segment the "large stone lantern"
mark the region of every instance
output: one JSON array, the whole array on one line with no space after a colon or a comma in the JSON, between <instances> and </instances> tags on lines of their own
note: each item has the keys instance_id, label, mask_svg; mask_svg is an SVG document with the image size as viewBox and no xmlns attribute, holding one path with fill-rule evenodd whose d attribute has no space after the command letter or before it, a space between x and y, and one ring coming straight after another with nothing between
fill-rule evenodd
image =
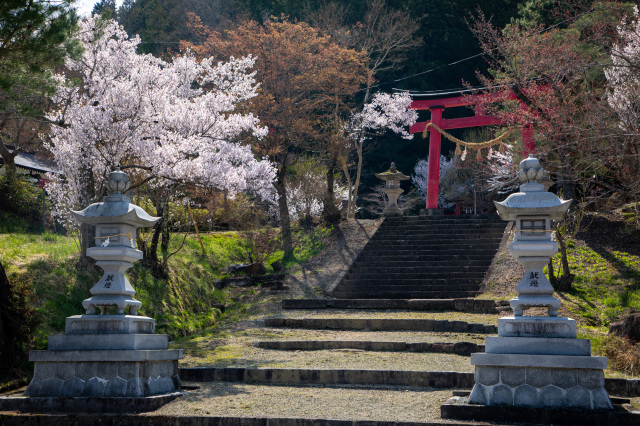
<instances>
[{"instance_id":1,"label":"large stone lantern","mask_svg":"<svg viewBox=\"0 0 640 426\"><path fill-rule=\"evenodd\" d=\"M499 318L498 323L498 336L485 338L485 353L471 354L471 364L475 366L475 385L469 399L470 404L497 406L501 405L544 408L610 409L612 405L605 389L603 369L607 368L607 358L591 356L589 339L578 339L575 319L557 317L561 302L552 296L554 291L542 269L559 249L551 234L551 220L563 220L571 203L560 199L553 193L546 192L544 185L539 182L545 173L537 159L531 156L521 162L518 175L523 182L518 193L510 195L504 202L495 204L502 219L516 222L516 237L509 250L525 267L525 274L516 287L518 296L510 301L515 316ZM523 316L523 310L528 307L544 307L548 309L548 316Z\"/></svg>"},{"instance_id":2,"label":"large stone lantern","mask_svg":"<svg viewBox=\"0 0 640 426\"><path fill-rule=\"evenodd\" d=\"M160 218L150 216L141 208L130 203L130 199L123 194L130 188L129 177L118 169L110 174L107 184L108 194L105 198L103 203L95 203L80 211L71 212L79 222L96 226L95 247L87 248L87 255L96 260L96 264L102 268L104 272L103 276L90 291L93 296L82 303L87 315L95 314L97 307L102 313L106 314L109 307L113 306L117 308L117 314L123 315L128 307L130 315L136 315L137 311L142 303L133 298L135 291L129 282L125 274L126 270L133 266L134 262L142 259L142 252L135 248L136 228L153 226Z\"/></svg>"},{"instance_id":3,"label":"large stone lantern","mask_svg":"<svg viewBox=\"0 0 640 426\"><path fill-rule=\"evenodd\" d=\"M383 211L383 216L401 216L402 212L399 207L397 202L399 195L403 193L403 191L400 187L400 181L409 179L409 177L400 172L396 168L395 163L392 162L389 170L385 172L374 175L385 182L385 187L381 190L388 196L388 201L387 205Z\"/></svg>"},{"instance_id":4,"label":"large stone lantern","mask_svg":"<svg viewBox=\"0 0 640 426\"><path fill-rule=\"evenodd\" d=\"M136 315L142 303L134 298L135 292L124 272L135 262L143 258L142 252L134 247L137 227L148 227L154 225L160 218L150 216L141 208L130 203L130 199L123 194L130 186L129 177L118 169L110 174L106 185L108 193L103 202L93 204L81 211L73 211L74 216L82 223L96 226L95 245L87 250L87 255L95 259L105 273L90 291L92 296L81 303L87 314L71 316L66 319L65 334L49 335L48 351L31 351L29 359L35 363L34 377L24 395L34 397L142 397L175 392L180 385L178 374L178 359L182 359L182 350L168 350L168 336L155 334L155 319Z\"/></svg>"},{"instance_id":5,"label":"large stone lantern","mask_svg":"<svg viewBox=\"0 0 640 426\"><path fill-rule=\"evenodd\" d=\"M521 192L510 195L504 202L494 202L501 219L508 221L516 221L516 236L510 247L510 251L513 256L517 257L519 262L525 266L525 274L515 289L519 296L509 301L515 316L523 316L523 308L539 306L547 307L549 316L556 317L560 306L560 301L552 296L554 289L544 273L543 268L558 251L558 245L551 237L551 220L560 221L565 217L572 201L561 200L554 194L546 191L544 185L538 182L543 178L545 172L537 159L531 155L520 163L519 177L523 183L520 187Z\"/></svg>"}]
</instances>

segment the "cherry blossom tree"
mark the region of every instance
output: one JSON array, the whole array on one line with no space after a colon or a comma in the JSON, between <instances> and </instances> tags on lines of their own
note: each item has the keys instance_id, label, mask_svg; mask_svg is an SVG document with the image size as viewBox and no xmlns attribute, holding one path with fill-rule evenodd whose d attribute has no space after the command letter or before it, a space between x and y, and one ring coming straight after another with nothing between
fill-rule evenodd
<instances>
[{"instance_id":1,"label":"cherry blossom tree","mask_svg":"<svg viewBox=\"0 0 640 426\"><path fill-rule=\"evenodd\" d=\"M344 128L347 149L341 161L341 165L349 188L348 197L348 207L347 218L355 218L356 203L361 176L364 144L373 136L382 134L388 129L399 135L404 139L412 139L414 135L408 134L407 127L415 123L418 117L417 112L409 107L412 101L408 93L402 92L391 94L381 92L374 95L369 102L364 105L360 111L353 112ZM348 155L351 150L355 151L357 157L355 171L350 171Z\"/></svg>"},{"instance_id":2,"label":"cherry blossom tree","mask_svg":"<svg viewBox=\"0 0 640 426\"><path fill-rule=\"evenodd\" d=\"M637 5L633 10L633 17L624 19L618 28L619 43L613 46L611 53L612 66L604 70L609 84L608 103L618 115L621 121L621 125L625 130L637 133L640 128L640 17Z\"/></svg>"},{"instance_id":3,"label":"cherry blossom tree","mask_svg":"<svg viewBox=\"0 0 640 426\"><path fill-rule=\"evenodd\" d=\"M216 63L209 57L199 62L188 52L168 62L149 55L136 54L139 37L130 38L116 22L95 16L82 22L76 36L85 51L80 59L67 59L68 76L57 75L59 90L55 100L57 107L48 118L65 124L52 129L48 148L63 171L65 177L53 181L49 189L55 205L54 214L60 218L65 217L70 207L82 207L101 198L106 175L118 165L129 169L134 186L148 183L155 186L179 183L227 190L231 193L251 191L265 195L274 177L274 167L267 161L257 161L249 148L233 141L243 132L252 132L257 138L267 134L254 115L236 111L239 104L256 96L257 86L251 69L256 59L249 56ZM74 86L72 77L80 77L81 83Z\"/></svg>"}]
</instances>

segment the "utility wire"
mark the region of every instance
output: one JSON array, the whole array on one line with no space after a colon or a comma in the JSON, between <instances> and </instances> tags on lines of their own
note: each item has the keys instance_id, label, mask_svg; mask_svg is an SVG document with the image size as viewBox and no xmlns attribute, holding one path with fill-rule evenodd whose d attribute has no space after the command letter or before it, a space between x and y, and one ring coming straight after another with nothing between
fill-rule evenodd
<instances>
[{"instance_id":1,"label":"utility wire","mask_svg":"<svg viewBox=\"0 0 640 426\"><path fill-rule=\"evenodd\" d=\"M459 64L485 55L485 51L450 63L441 65L434 68L411 75L372 86L370 89L379 87L383 85L394 83L402 81L439 70L440 69ZM593 8L580 14L538 31L537 34L542 34L566 23L574 21L583 16L593 11ZM454 91L454 89L447 89L446 92ZM492 52L499 48L495 48L490 50ZM393 90L400 90L402 89L397 89L393 88ZM436 92L428 92L432 94Z\"/></svg>"}]
</instances>

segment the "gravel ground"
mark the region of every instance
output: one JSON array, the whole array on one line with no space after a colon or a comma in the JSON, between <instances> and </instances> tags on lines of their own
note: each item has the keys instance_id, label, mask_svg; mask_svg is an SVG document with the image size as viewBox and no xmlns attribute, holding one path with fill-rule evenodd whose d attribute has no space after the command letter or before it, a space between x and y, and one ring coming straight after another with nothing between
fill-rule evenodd
<instances>
[{"instance_id":1,"label":"gravel ground","mask_svg":"<svg viewBox=\"0 0 640 426\"><path fill-rule=\"evenodd\" d=\"M212 382L214 383L197 383L200 388L150 414L159 415L235 416L248 417L283 417L329 419L423 422L440 420L440 405L452 396L451 390L445 391L411 387L357 388L352 387L286 386L267 386L232 383Z\"/></svg>"},{"instance_id":2,"label":"gravel ground","mask_svg":"<svg viewBox=\"0 0 640 426\"><path fill-rule=\"evenodd\" d=\"M463 321L471 323L479 323L491 325L497 325L498 314L478 314L462 312L434 312L412 311L399 311L387 310L383 311L365 310L342 310L326 309L324 310L286 310L272 316L291 318L384 318L419 319L447 320L452 321Z\"/></svg>"},{"instance_id":3,"label":"gravel ground","mask_svg":"<svg viewBox=\"0 0 640 426\"><path fill-rule=\"evenodd\" d=\"M285 368L330 369L394 370L454 371L463 372L472 372L473 368L470 363L469 357L452 354L434 353L399 352L376 352L348 349L308 351L285 351L259 348L251 346L220 346L210 351L204 351L198 356L186 355L179 365L183 367L207 366L218 367L262 367Z\"/></svg>"}]
</instances>

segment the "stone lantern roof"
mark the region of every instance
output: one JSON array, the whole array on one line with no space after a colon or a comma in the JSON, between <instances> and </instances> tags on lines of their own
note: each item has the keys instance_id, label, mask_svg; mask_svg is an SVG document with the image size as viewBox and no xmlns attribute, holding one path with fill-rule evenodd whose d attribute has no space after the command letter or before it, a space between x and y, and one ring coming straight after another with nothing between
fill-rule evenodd
<instances>
[{"instance_id":1,"label":"stone lantern roof","mask_svg":"<svg viewBox=\"0 0 640 426\"><path fill-rule=\"evenodd\" d=\"M72 213L77 220L82 223L92 224L125 223L137 227L149 227L154 225L160 218L149 215L145 210L140 207L130 203L130 198L126 197L123 192L127 191L130 187L130 183L127 173L121 172L119 166L116 171L110 173L106 185L108 194L102 203L95 203L80 211L72 211Z\"/></svg>"},{"instance_id":2,"label":"stone lantern roof","mask_svg":"<svg viewBox=\"0 0 640 426\"><path fill-rule=\"evenodd\" d=\"M381 173L376 173L375 176L383 181L396 180L398 181L411 179L410 177L398 171L394 162L392 162L389 170Z\"/></svg>"},{"instance_id":3,"label":"stone lantern roof","mask_svg":"<svg viewBox=\"0 0 640 426\"><path fill-rule=\"evenodd\" d=\"M518 175L523 183L520 187L520 192L510 195L504 202L494 202L500 216L503 220L514 221L520 216L545 216L552 220L562 220L565 216L573 200L562 200L554 194L546 191L544 185L538 182L543 178L545 171L538 160L529 154L529 158L523 160L520 164L520 170Z\"/></svg>"}]
</instances>

